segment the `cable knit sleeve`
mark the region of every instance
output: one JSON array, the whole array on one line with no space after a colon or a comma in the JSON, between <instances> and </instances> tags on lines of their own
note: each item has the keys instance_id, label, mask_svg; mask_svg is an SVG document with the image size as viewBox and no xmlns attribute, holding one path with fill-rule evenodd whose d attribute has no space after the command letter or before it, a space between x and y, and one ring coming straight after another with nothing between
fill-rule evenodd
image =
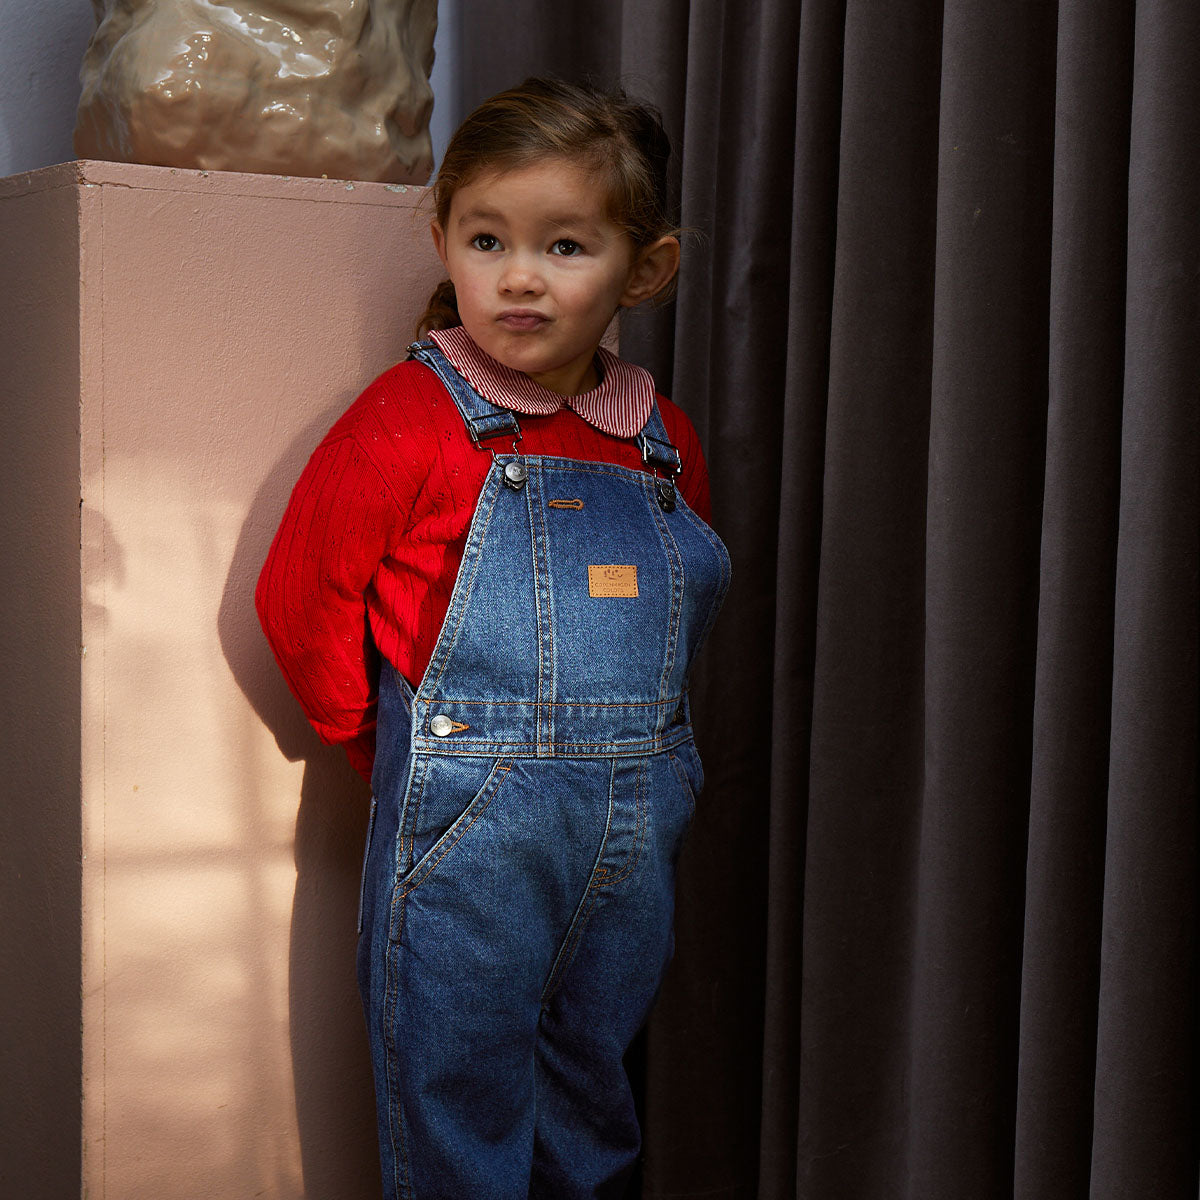
<instances>
[{"instance_id":1,"label":"cable knit sleeve","mask_svg":"<svg viewBox=\"0 0 1200 1200\"><path fill-rule=\"evenodd\" d=\"M370 388L319 444L296 484L258 582L254 600L263 629L286 680L322 741L344 744L353 767L369 779L374 752L376 657L368 630L364 595L381 560L402 534L407 512L363 444L362 429L372 421Z\"/></svg>"}]
</instances>

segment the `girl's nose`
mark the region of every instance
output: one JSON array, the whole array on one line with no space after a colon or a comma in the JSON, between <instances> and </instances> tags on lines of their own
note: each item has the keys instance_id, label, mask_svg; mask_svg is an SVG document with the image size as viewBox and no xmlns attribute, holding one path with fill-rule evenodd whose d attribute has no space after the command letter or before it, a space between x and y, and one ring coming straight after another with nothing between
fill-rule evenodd
<instances>
[{"instance_id":1,"label":"girl's nose","mask_svg":"<svg viewBox=\"0 0 1200 1200\"><path fill-rule=\"evenodd\" d=\"M526 255L516 254L506 259L499 283L500 291L510 295L538 295L544 291L544 283L540 273Z\"/></svg>"}]
</instances>

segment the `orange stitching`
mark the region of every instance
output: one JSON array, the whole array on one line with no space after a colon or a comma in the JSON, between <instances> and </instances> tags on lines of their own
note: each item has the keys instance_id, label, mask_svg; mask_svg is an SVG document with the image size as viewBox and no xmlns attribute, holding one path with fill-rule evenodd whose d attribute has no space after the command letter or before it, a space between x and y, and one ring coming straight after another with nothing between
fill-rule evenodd
<instances>
[{"instance_id":1,"label":"orange stitching","mask_svg":"<svg viewBox=\"0 0 1200 1200\"><path fill-rule=\"evenodd\" d=\"M478 508L472 518L463 552L464 561L468 552L473 550L474 560L471 565L471 574L461 602L462 607L434 678L429 681L432 688L436 688L446 671L467 613L475 582L478 576L482 558L481 551L500 495L501 485L497 484L476 544L472 546L475 518L479 515ZM452 592L451 605L437 639L427 672L432 668L442 647L442 639L446 631L445 624L449 619L455 597ZM414 702L419 701L424 681L414 695Z\"/></svg>"},{"instance_id":2,"label":"orange stitching","mask_svg":"<svg viewBox=\"0 0 1200 1200\"><path fill-rule=\"evenodd\" d=\"M577 511L582 510L584 506L582 499L552 499L548 501L548 505L553 508L574 510Z\"/></svg>"},{"instance_id":3,"label":"orange stitching","mask_svg":"<svg viewBox=\"0 0 1200 1200\"><path fill-rule=\"evenodd\" d=\"M421 873L420 878L410 880L403 888L401 899L419 887L450 853L480 818L495 798L503 781L502 779L496 779L495 787L491 787L490 793L480 808L469 821L445 847L441 855ZM503 776L509 772L510 768L497 766L480 792L487 790L497 775Z\"/></svg>"},{"instance_id":4,"label":"orange stitching","mask_svg":"<svg viewBox=\"0 0 1200 1200\"><path fill-rule=\"evenodd\" d=\"M615 476L621 481L626 482L643 489L642 477L650 474L650 468L639 463L635 468L614 463L589 462L544 455L525 455L525 461L536 466L556 471L593 474L605 476Z\"/></svg>"},{"instance_id":5,"label":"orange stitching","mask_svg":"<svg viewBox=\"0 0 1200 1200\"><path fill-rule=\"evenodd\" d=\"M585 893L584 906L570 929L557 957L552 973L545 986L540 1001L540 1007L545 1008L558 990L564 976L571 966L585 927L595 906L597 893L590 884Z\"/></svg>"},{"instance_id":6,"label":"orange stitching","mask_svg":"<svg viewBox=\"0 0 1200 1200\"><path fill-rule=\"evenodd\" d=\"M399 863L404 864L406 856L413 856L415 841L415 826L420 814L420 806L428 773L429 762L425 761L419 765L420 779L414 796L410 789L404 793L400 815L401 824L398 830L399 844ZM413 802L412 812L410 817L405 803L411 798ZM398 869L402 871L410 870L415 863ZM405 834L411 825L412 830L406 840Z\"/></svg>"},{"instance_id":7,"label":"orange stitching","mask_svg":"<svg viewBox=\"0 0 1200 1200\"><path fill-rule=\"evenodd\" d=\"M633 757L632 750L648 747L657 747L661 750L671 749L687 738L684 726L680 726L680 736L669 741L663 736L631 742L578 742L574 741L542 743L534 742L514 742L476 739L460 740L453 750L439 739L417 738L414 742L415 747L425 752L437 752L449 756L468 756L471 749L482 747L504 747L536 749L551 749L556 747L569 750L586 749L598 749L605 752L609 747L615 748L609 753L602 753L586 757Z\"/></svg>"},{"instance_id":8,"label":"orange stitching","mask_svg":"<svg viewBox=\"0 0 1200 1200\"><path fill-rule=\"evenodd\" d=\"M386 1091L389 1107L389 1136L395 1158L394 1174L398 1190L402 1184L406 1192L412 1176L404 1124L404 1108L399 1094L398 1063L395 1041L395 1008L399 990L395 958L397 947L394 941L389 944L385 961L385 1002L388 1015L387 1028L385 1032ZM405 904L403 895L393 902L393 909L399 904L401 929L403 925ZM399 1132L400 1152L396 1154L396 1136ZM403 1169L404 1178L399 1178Z\"/></svg>"},{"instance_id":9,"label":"orange stitching","mask_svg":"<svg viewBox=\"0 0 1200 1200\"><path fill-rule=\"evenodd\" d=\"M639 702L603 702L583 700L544 701L540 707L589 708L649 708L669 706L682 700L685 693L681 693L663 700ZM507 701L498 701L479 698L441 697L424 701L429 705L461 706L472 705L503 707L537 706L527 700Z\"/></svg>"},{"instance_id":10,"label":"orange stitching","mask_svg":"<svg viewBox=\"0 0 1200 1200\"><path fill-rule=\"evenodd\" d=\"M625 880L633 871L639 861L645 833L647 805L646 796L649 785L646 759L641 759L636 769L634 785L634 793L637 822L634 835L634 844L624 868L616 873L613 877L595 881L591 886L595 889L608 888Z\"/></svg>"}]
</instances>

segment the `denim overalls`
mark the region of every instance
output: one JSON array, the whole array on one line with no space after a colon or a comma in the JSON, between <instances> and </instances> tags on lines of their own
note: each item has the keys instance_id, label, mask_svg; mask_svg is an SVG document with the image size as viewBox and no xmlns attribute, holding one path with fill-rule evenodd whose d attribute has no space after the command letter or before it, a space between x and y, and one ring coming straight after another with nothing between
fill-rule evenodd
<instances>
[{"instance_id":1,"label":"denim overalls","mask_svg":"<svg viewBox=\"0 0 1200 1200\"><path fill-rule=\"evenodd\" d=\"M567 1200L621 1195L641 1143L622 1057L648 1014L672 951L674 864L702 782L684 691L689 667L721 604L729 579L729 558L719 538L678 498L669 479L680 467L656 406L637 441L656 474L603 463L497 453L479 495L447 615L418 691L385 661L379 688L377 743L360 924L359 973L374 1068L385 1196L419 1200ZM432 345L421 344L412 353L439 373L476 443L519 437L515 417L477 395Z\"/></svg>"}]
</instances>

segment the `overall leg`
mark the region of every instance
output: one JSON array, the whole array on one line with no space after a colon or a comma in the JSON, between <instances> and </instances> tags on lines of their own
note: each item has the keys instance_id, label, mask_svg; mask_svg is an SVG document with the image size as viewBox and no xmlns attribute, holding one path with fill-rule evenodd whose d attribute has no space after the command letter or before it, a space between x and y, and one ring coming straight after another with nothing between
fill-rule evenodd
<instances>
[{"instance_id":1,"label":"overall leg","mask_svg":"<svg viewBox=\"0 0 1200 1200\"><path fill-rule=\"evenodd\" d=\"M523 1200L529 1193L539 1097L537 1063L542 997L561 946L589 883L606 827L609 766L595 761L494 760L417 755L395 836L394 879L378 890L366 974L370 978L368 1016L374 1046L386 1195L416 1200Z\"/></svg>"},{"instance_id":2,"label":"overall leg","mask_svg":"<svg viewBox=\"0 0 1200 1200\"><path fill-rule=\"evenodd\" d=\"M622 1196L641 1143L623 1056L647 1018L672 952L675 860L693 808L691 789L667 753L649 759L615 759L609 826L603 850L544 997L536 1061L537 1108L531 1197L547 1200L589 1200Z\"/></svg>"}]
</instances>

